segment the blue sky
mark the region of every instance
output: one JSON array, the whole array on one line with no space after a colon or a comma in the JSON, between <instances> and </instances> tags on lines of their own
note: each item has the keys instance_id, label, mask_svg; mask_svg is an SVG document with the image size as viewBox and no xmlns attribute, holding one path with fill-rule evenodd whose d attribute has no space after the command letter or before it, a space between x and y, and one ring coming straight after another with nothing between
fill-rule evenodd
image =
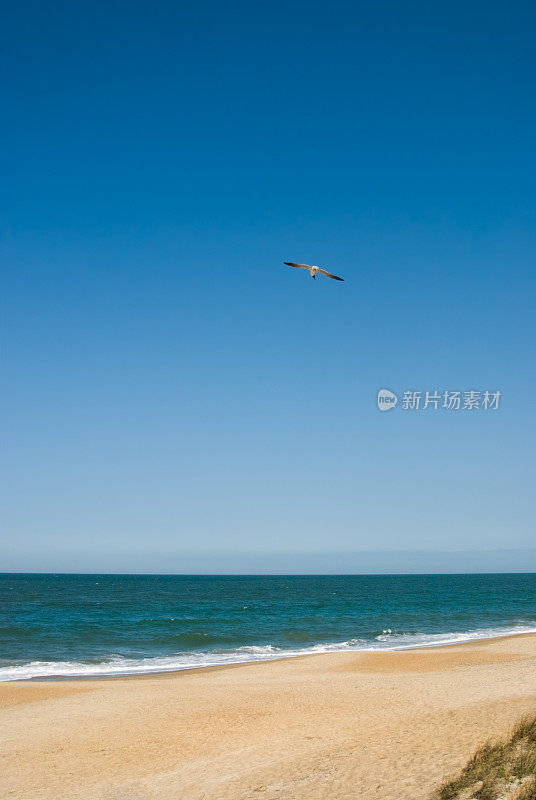
<instances>
[{"instance_id":1,"label":"blue sky","mask_svg":"<svg viewBox=\"0 0 536 800\"><path fill-rule=\"evenodd\" d=\"M224 557L225 570L284 557L365 551L523 549L534 547L535 355L535 5L529 2L135 3L52 4L19 3L4 11L5 61L2 213L5 518L0 557L6 569L177 571L190 559L211 569ZM501 390L499 411L377 411L374 396L382 386L395 390ZM285 259L320 264L345 278L342 284L281 266Z\"/></svg>"}]
</instances>

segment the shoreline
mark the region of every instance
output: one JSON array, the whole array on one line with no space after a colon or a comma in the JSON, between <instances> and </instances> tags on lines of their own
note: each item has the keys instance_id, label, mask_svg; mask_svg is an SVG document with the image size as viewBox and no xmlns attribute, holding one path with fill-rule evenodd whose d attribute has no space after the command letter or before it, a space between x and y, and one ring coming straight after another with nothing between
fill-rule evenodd
<instances>
[{"instance_id":1,"label":"shoreline","mask_svg":"<svg viewBox=\"0 0 536 800\"><path fill-rule=\"evenodd\" d=\"M200 668L173 672L87 680L12 681L0 683L0 723L4 732L1 770L3 795L11 800L244 800L355 800L428 800L433 790L447 775L461 768L477 746L492 737L506 736L521 716L536 711L536 633L525 633L440 646L385 652L341 651L284 659Z\"/></svg>"},{"instance_id":2,"label":"shoreline","mask_svg":"<svg viewBox=\"0 0 536 800\"><path fill-rule=\"evenodd\" d=\"M113 680L131 678L140 678L177 675L185 673L233 668L255 664L262 664L306 658L312 656L343 654L365 654L369 655L408 652L439 649L482 643L498 640L536 635L536 628L532 630L491 635L441 643L426 643L386 648L353 648L285 654L263 658L251 658L250 660L232 661L225 663L205 664L197 666L174 667L167 669L161 669L120 672L116 672L104 674L72 675L50 674L52 675L15 678L0 681L0 685L15 683L29 683Z\"/></svg>"}]
</instances>

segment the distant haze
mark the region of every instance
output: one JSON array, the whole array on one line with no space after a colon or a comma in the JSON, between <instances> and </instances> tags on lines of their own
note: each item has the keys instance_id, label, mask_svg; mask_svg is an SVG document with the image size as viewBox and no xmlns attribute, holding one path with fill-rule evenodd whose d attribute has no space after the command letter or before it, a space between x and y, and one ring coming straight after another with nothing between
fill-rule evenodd
<instances>
[{"instance_id":1,"label":"distant haze","mask_svg":"<svg viewBox=\"0 0 536 800\"><path fill-rule=\"evenodd\" d=\"M346 553L224 553L207 555L189 554L180 556L156 557L149 553L144 559L139 553L112 558L107 554L100 557L93 555L83 560L71 558L65 553L58 560L41 554L23 559L8 560L3 568L10 572L127 573L144 574L361 574L434 574L479 573L523 573L536 572L536 549L528 550L506 550L443 552L405 551Z\"/></svg>"}]
</instances>

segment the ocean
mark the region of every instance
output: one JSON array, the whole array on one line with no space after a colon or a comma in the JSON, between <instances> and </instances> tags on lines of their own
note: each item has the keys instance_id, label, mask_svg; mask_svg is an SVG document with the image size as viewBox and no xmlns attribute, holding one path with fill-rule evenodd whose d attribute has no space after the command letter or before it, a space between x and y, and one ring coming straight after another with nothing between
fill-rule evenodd
<instances>
[{"instance_id":1,"label":"ocean","mask_svg":"<svg viewBox=\"0 0 536 800\"><path fill-rule=\"evenodd\" d=\"M423 647L525 632L536 632L536 573L487 575L273 576L76 575L0 574L0 680L54 677L93 677L157 672L336 651L372 651Z\"/></svg>"}]
</instances>

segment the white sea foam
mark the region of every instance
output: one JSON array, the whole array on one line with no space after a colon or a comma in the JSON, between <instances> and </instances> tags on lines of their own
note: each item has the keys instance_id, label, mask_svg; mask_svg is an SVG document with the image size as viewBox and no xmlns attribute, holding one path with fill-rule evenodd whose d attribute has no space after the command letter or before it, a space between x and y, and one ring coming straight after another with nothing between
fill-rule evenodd
<instances>
[{"instance_id":1,"label":"white sea foam","mask_svg":"<svg viewBox=\"0 0 536 800\"><path fill-rule=\"evenodd\" d=\"M525 633L536 633L534 625L520 623L514 626L479 629L461 632L426 634L407 633L386 629L372 640L357 638L341 642L323 643L296 649L278 647L274 645L256 646L244 646L227 650L200 652L181 652L169 656L133 659L115 655L99 663L76 661L35 661L0 667L0 681L7 681L54 678L90 678L158 673L213 666L288 658L312 654L346 651L378 651L401 650L430 647Z\"/></svg>"}]
</instances>

